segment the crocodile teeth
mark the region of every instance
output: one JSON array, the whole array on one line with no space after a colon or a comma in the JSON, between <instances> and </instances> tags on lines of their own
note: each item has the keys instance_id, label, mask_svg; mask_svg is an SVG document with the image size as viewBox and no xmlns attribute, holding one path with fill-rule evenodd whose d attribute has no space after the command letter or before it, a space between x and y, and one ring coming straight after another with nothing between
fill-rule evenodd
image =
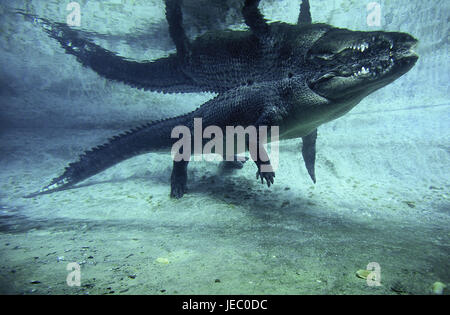
<instances>
[{"instance_id":1,"label":"crocodile teeth","mask_svg":"<svg viewBox=\"0 0 450 315\"><path fill-rule=\"evenodd\" d=\"M351 49L361 51L359 52L363 52L369 48L369 44L367 43L362 43L364 44L357 45L357 44L350 46Z\"/></svg>"},{"instance_id":2,"label":"crocodile teeth","mask_svg":"<svg viewBox=\"0 0 450 315\"><path fill-rule=\"evenodd\" d=\"M356 77L362 75L369 74L370 72L370 68L367 68L367 69L364 67L362 67L360 71L359 69L359 71L352 74L352 77Z\"/></svg>"},{"instance_id":3,"label":"crocodile teeth","mask_svg":"<svg viewBox=\"0 0 450 315\"><path fill-rule=\"evenodd\" d=\"M363 43L362 46L362 52L363 52L369 48L369 44L367 43Z\"/></svg>"}]
</instances>

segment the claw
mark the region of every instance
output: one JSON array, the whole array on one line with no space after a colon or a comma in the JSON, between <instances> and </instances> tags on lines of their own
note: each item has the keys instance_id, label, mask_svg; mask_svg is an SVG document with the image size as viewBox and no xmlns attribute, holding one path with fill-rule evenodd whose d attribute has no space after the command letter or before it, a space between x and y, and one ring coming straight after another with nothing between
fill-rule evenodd
<instances>
[{"instance_id":1,"label":"claw","mask_svg":"<svg viewBox=\"0 0 450 315\"><path fill-rule=\"evenodd\" d=\"M171 192L171 194L170 194L172 198L179 199L186 193L186 187L180 186L175 186L177 187L172 187Z\"/></svg>"},{"instance_id":2,"label":"claw","mask_svg":"<svg viewBox=\"0 0 450 315\"><path fill-rule=\"evenodd\" d=\"M275 173L273 172L264 172L262 173L259 169L256 174L256 178L259 179L260 177L261 181L261 184L264 184L264 178L266 181L266 183L269 188L273 183L274 185L274 181Z\"/></svg>"}]
</instances>

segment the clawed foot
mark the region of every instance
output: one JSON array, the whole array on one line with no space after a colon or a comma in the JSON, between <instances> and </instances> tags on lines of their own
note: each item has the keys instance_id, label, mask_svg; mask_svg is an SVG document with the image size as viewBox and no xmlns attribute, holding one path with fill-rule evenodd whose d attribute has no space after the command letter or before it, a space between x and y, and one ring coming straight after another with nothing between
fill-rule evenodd
<instances>
[{"instance_id":1,"label":"clawed foot","mask_svg":"<svg viewBox=\"0 0 450 315\"><path fill-rule=\"evenodd\" d=\"M264 180L266 180L267 186L269 187L274 183L275 173L273 172L261 172L261 171L259 168L256 174L256 178L259 179L259 178L261 179L261 183L264 184Z\"/></svg>"},{"instance_id":2,"label":"clawed foot","mask_svg":"<svg viewBox=\"0 0 450 315\"><path fill-rule=\"evenodd\" d=\"M172 182L171 185L171 191L170 195L172 198L179 199L185 194L187 190L186 183L174 182Z\"/></svg>"},{"instance_id":3,"label":"clawed foot","mask_svg":"<svg viewBox=\"0 0 450 315\"><path fill-rule=\"evenodd\" d=\"M172 173L171 178L171 192L170 196L177 199L181 198L186 193L187 189L187 169L188 161L182 161L176 162L174 161Z\"/></svg>"}]
</instances>

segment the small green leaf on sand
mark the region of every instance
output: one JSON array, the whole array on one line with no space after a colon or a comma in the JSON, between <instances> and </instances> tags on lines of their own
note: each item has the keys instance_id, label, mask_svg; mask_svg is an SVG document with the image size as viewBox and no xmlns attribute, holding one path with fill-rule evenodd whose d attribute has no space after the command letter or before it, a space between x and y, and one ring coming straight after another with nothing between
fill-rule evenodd
<instances>
[{"instance_id":1,"label":"small green leaf on sand","mask_svg":"<svg viewBox=\"0 0 450 315\"><path fill-rule=\"evenodd\" d=\"M446 287L446 285L444 283L440 282L435 282L432 287L432 290L434 294L438 295L442 295L444 290Z\"/></svg>"},{"instance_id":2,"label":"small green leaf on sand","mask_svg":"<svg viewBox=\"0 0 450 315\"><path fill-rule=\"evenodd\" d=\"M367 279L367 278L370 274L373 271L367 270L359 270L356 272L356 276L362 279Z\"/></svg>"},{"instance_id":3,"label":"small green leaf on sand","mask_svg":"<svg viewBox=\"0 0 450 315\"><path fill-rule=\"evenodd\" d=\"M169 260L167 258L159 257L155 260L155 261L160 264L169 264Z\"/></svg>"}]
</instances>

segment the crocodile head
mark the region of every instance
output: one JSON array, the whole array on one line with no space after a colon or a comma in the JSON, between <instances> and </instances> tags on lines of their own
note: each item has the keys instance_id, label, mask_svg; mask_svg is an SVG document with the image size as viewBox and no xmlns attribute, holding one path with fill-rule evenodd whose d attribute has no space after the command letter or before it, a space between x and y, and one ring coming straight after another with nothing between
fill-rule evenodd
<instances>
[{"instance_id":1,"label":"crocodile head","mask_svg":"<svg viewBox=\"0 0 450 315\"><path fill-rule=\"evenodd\" d=\"M376 31L372 32L362 32L336 28L331 28L314 42L306 54L306 61L312 71L306 81L310 89L315 93L325 98L333 104L357 104L362 98L392 82L410 70L415 64L419 57L413 50L417 43L416 39L410 35L405 33Z\"/></svg>"}]
</instances>

